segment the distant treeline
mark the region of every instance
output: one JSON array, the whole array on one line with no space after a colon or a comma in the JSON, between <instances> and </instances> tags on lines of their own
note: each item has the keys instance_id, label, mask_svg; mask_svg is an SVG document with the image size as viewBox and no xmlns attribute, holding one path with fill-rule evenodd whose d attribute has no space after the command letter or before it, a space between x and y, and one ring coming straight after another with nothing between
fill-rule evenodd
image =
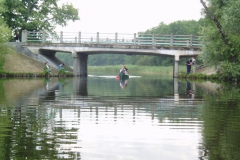
<instances>
[{"instance_id":1,"label":"distant treeline","mask_svg":"<svg viewBox=\"0 0 240 160\"><path fill-rule=\"evenodd\" d=\"M161 56L157 56L135 55L131 55L131 56L120 54L100 54L98 55L90 55L88 59L88 65L91 66L115 65L128 64L132 65L151 66L172 66L174 61L174 58ZM184 35L188 35L192 34L195 35L199 35L200 28L201 26L202 21L201 19L198 21L193 20L185 21L178 21L168 24L168 25L161 22L157 27L154 27L144 32L140 32L138 33L153 34L165 34ZM72 58L71 54L57 52L56 57L57 57L67 64L67 65L72 66L73 62L73 58ZM186 59L187 58L184 58L180 59L180 65L185 65Z\"/></svg>"}]
</instances>

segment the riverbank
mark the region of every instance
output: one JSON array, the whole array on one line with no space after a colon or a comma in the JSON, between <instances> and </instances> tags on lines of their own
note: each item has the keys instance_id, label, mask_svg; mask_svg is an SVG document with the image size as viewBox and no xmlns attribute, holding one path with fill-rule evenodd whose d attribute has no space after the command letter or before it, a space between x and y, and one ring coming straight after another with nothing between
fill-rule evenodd
<instances>
[{"instance_id":1,"label":"riverbank","mask_svg":"<svg viewBox=\"0 0 240 160\"><path fill-rule=\"evenodd\" d=\"M9 53L7 54L6 55L4 64L3 68L7 73L24 74L33 74L37 75L43 73L44 64L35 60L32 59L17 52L15 50L9 49ZM52 69L53 74L57 74L57 70L56 69Z\"/></svg>"},{"instance_id":2,"label":"riverbank","mask_svg":"<svg viewBox=\"0 0 240 160\"><path fill-rule=\"evenodd\" d=\"M19 78L24 77L28 78L33 77L50 77L48 76L54 77L73 76L72 73L63 74L59 75L57 70L53 68L51 68L52 72L52 75L46 75L44 72L44 68L45 64L38 61L32 59L22 54L21 54L10 48L9 49L8 54L5 55L4 63L3 67L3 71L0 72L0 77L10 77Z\"/></svg>"}]
</instances>

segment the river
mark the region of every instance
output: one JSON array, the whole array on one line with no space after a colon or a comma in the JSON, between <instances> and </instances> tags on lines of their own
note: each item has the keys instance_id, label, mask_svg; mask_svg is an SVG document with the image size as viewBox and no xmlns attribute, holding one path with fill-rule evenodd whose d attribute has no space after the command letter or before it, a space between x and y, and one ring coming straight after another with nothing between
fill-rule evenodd
<instances>
[{"instance_id":1,"label":"river","mask_svg":"<svg viewBox=\"0 0 240 160\"><path fill-rule=\"evenodd\" d=\"M0 79L0 159L6 160L13 159L65 159L98 160L192 160L235 160L240 159L240 124L239 87L232 85L207 81L180 80L165 76L132 76L126 81L116 80L115 76L101 75L90 75L86 78L76 77L72 78L26 79Z\"/></svg>"}]
</instances>

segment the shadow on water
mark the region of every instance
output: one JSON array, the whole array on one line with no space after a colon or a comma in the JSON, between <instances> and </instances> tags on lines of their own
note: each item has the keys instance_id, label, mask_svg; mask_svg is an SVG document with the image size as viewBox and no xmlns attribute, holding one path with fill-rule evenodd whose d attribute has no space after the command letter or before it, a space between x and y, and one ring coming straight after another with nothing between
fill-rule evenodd
<instances>
[{"instance_id":1,"label":"shadow on water","mask_svg":"<svg viewBox=\"0 0 240 160\"><path fill-rule=\"evenodd\" d=\"M240 128L238 124L240 120L239 88L227 85L208 82L198 82L161 77L151 77L131 78L126 81L118 81L114 77L102 76L100 77L78 77L63 79L6 80L0 80L1 97L0 102L0 142L1 159L105 159L145 159L156 159L160 156L164 159L177 159L186 157L182 159L207 159L211 160L226 159L239 159L240 155L239 146L239 138ZM175 154L167 154L170 152Z\"/></svg>"}]
</instances>

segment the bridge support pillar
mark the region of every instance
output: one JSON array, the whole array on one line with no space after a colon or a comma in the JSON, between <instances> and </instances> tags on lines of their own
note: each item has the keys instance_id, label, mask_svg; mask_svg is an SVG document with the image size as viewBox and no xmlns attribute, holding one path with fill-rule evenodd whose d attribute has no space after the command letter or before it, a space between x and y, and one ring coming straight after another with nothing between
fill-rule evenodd
<instances>
[{"instance_id":1,"label":"bridge support pillar","mask_svg":"<svg viewBox=\"0 0 240 160\"><path fill-rule=\"evenodd\" d=\"M28 30L22 30L21 42L27 42L27 35L28 37L27 33L28 34L27 31Z\"/></svg>"},{"instance_id":2,"label":"bridge support pillar","mask_svg":"<svg viewBox=\"0 0 240 160\"><path fill-rule=\"evenodd\" d=\"M173 77L178 77L179 69L179 56L180 55L176 54L174 60L174 68L172 69L174 69L173 73Z\"/></svg>"},{"instance_id":3,"label":"bridge support pillar","mask_svg":"<svg viewBox=\"0 0 240 160\"><path fill-rule=\"evenodd\" d=\"M76 51L72 51L73 61L73 72L74 76L86 76L88 75L87 71L87 67L88 55L83 53L76 53Z\"/></svg>"}]
</instances>

